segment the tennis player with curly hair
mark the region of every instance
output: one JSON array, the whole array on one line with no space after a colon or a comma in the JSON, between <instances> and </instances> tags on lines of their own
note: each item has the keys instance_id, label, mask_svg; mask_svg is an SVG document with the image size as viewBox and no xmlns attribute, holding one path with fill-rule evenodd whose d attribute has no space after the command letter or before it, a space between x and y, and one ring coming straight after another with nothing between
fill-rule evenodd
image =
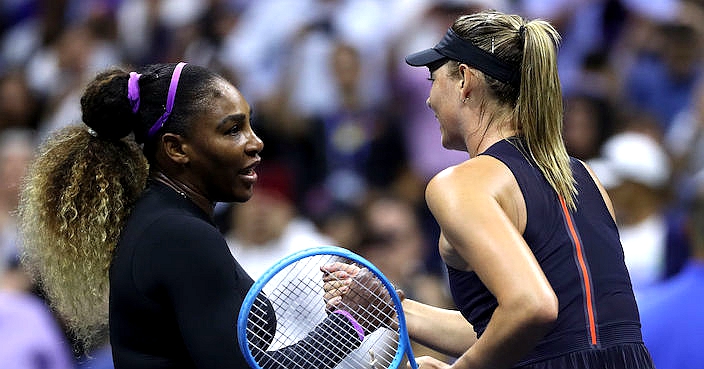
<instances>
[{"instance_id":1,"label":"tennis player with curly hair","mask_svg":"<svg viewBox=\"0 0 704 369\"><path fill-rule=\"evenodd\" d=\"M54 132L42 146L31 167L21 195L20 218L24 262L46 292L50 301L85 347L101 342L108 330L115 368L247 368L237 341L237 314L253 281L232 256L213 219L215 202L245 202L252 196L263 144L251 127L251 107L237 89L224 78L203 67L180 63L153 65L134 73L116 69L100 73L87 87L81 101L83 123ZM348 352L360 345L360 329L375 329L354 311L356 306L374 302L352 299L345 314L331 313L310 335L322 335L335 342L351 342L344 347ZM267 354L283 368L303 368L307 365L329 369L335 365L323 351L335 350L338 358L347 352L329 346L313 355L304 341ZM292 349L307 362L279 361L279 354ZM275 331L276 322L270 319L257 325L270 333ZM258 307L274 315L267 299L266 306Z\"/></svg>"}]
</instances>

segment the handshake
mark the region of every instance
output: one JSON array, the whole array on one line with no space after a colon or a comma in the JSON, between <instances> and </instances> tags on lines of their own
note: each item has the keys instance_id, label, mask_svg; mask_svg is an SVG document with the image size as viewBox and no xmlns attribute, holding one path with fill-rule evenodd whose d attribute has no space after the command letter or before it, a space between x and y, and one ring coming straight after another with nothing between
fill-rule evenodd
<instances>
[{"instance_id":1,"label":"handshake","mask_svg":"<svg viewBox=\"0 0 704 369\"><path fill-rule=\"evenodd\" d=\"M320 267L324 274L323 279L325 292L324 296L327 311L331 313L337 313L345 315L360 333L360 338L380 328L398 329L396 312L394 308L394 304L385 285L376 275L366 268L351 264L340 262L336 262Z\"/></svg>"}]
</instances>

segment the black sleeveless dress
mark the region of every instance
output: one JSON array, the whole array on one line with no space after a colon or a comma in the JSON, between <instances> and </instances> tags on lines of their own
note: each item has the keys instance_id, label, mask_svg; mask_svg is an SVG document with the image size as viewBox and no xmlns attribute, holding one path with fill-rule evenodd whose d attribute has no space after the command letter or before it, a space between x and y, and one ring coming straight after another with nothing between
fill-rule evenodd
<instances>
[{"instance_id":1,"label":"black sleeveless dress","mask_svg":"<svg viewBox=\"0 0 704 369\"><path fill-rule=\"evenodd\" d=\"M522 139L511 138L498 142L482 153L498 159L510 169L520 186L527 207L527 224L523 236L539 263L559 300L559 315L552 329L527 356L517 364L515 368L654 368L650 356L642 341L639 316L617 229L597 186L582 163L572 157L571 165L578 192L575 212L568 209L527 154ZM449 283L453 298L458 308L481 337L498 303L479 279L476 273L460 271L448 266Z\"/></svg>"}]
</instances>

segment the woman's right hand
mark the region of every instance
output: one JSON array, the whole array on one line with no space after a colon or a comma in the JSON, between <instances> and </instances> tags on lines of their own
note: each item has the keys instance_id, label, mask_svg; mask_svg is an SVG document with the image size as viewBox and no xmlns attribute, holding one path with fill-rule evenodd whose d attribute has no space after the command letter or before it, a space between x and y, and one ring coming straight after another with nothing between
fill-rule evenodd
<instances>
[{"instance_id":1,"label":"woman's right hand","mask_svg":"<svg viewBox=\"0 0 704 369\"><path fill-rule=\"evenodd\" d=\"M361 269L359 266L352 264L340 262L335 262L321 267L321 270L324 274L323 278L324 284L324 298L326 302L326 307L328 311L333 311L338 306L342 299L342 296L351 290L349 287L352 282L352 278L356 276Z\"/></svg>"},{"instance_id":2,"label":"woman's right hand","mask_svg":"<svg viewBox=\"0 0 704 369\"><path fill-rule=\"evenodd\" d=\"M321 268L326 274L324 278L324 288L328 310L335 310L340 309L348 311L368 333L372 332L383 326L388 325L395 321L394 305L383 283L369 270L355 265L336 262Z\"/></svg>"}]
</instances>

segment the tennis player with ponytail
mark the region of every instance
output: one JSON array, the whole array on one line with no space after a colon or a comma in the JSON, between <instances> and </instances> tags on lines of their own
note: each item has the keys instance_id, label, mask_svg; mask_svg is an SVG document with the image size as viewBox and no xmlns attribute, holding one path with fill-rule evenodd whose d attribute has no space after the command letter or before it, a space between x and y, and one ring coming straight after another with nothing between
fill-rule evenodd
<instances>
[{"instance_id":1,"label":"tennis player with ponytail","mask_svg":"<svg viewBox=\"0 0 704 369\"><path fill-rule=\"evenodd\" d=\"M426 187L426 201L440 227L439 251L447 266L450 289L458 311L440 309L407 299L403 302L410 338L458 359L451 365L427 356L416 359L420 368L487 369L516 368L549 369L594 368L653 368L649 354L642 341L639 318L609 198L590 168L567 154L561 136L563 109L556 55L560 36L549 23L537 20L527 22L519 16L489 11L459 17L436 47L407 56L406 61L412 66L428 66L432 85L427 103L439 121L444 148L469 152L470 159L437 174Z\"/></svg>"},{"instance_id":2,"label":"tennis player with ponytail","mask_svg":"<svg viewBox=\"0 0 704 369\"><path fill-rule=\"evenodd\" d=\"M109 319L109 337L116 369L201 368L244 368L248 367L237 343L237 314L253 281L232 256L213 219L215 202L246 202L252 195L263 144L250 125L250 106L238 90L222 77L195 64L157 64L132 73L116 69L100 73L88 86L81 100L83 122L54 133L40 148L22 192L20 211L24 261L40 282L53 305L87 347L104 341ZM344 314L331 313L313 332L335 342L350 343L336 347L315 348L317 356L310 352L305 340L269 355L281 368L308 368L312 361L318 369L334 367L335 362L316 360L332 349L341 357L360 345L360 330L375 330L355 313L355 307L380 301L367 301L354 294ZM278 353L293 349L303 358L312 358L304 362L278 361ZM259 330L275 332L276 320L257 321ZM264 298L260 309L268 311L271 307Z\"/></svg>"}]
</instances>

